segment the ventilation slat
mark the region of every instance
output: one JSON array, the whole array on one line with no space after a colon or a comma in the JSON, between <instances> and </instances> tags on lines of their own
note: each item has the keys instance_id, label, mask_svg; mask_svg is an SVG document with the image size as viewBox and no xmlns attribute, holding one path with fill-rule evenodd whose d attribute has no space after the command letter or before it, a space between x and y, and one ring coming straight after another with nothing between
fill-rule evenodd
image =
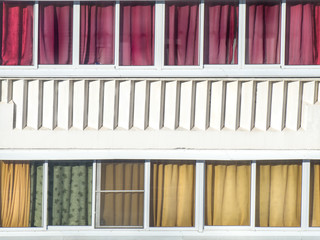
<instances>
[{"instance_id":1,"label":"ventilation slat","mask_svg":"<svg viewBox=\"0 0 320 240\"><path fill-rule=\"evenodd\" d=\"M180 109L179 116L179 127L189 130L194 127L193 126L193 117L192 115L194 107L194 91L193 82L191 81L187 81L185 82L181 82L180 85L180 106L179 111Z\"/></svg>"},{"instance_id":2,"label":"ventilation slat","mask_svg":"<svg viewBox=\"0 0 320 240\"><path fill-rule=\"evenodd\" d=\"M118 106L118 86L115 81L105 81L103 85L103 127L109 129L115 129L117 122L117 117L116 110Z\"/></svg>"},{"instance_id":3,"label":"ventilation slat","mask_svg":"<svg viewBox=\"0 0 320 240\"><path fill-rule=\"evenodd\" d=\"M101 126L101 116L100 114L102 105L101 102L101 90L100 81L98 80L96 81L89 81L87 86L88 88L88 111L87 115L88 127L94 129L98 130Z\"/></svg>"},{"instance_id":4,"label":"ventilation slat","mask_svg":"<svg viewBox=\"0 0 320 240\"><path fill-rule=\"evenodd\" d=\"M57 99L56 92L57 82L55 81L43 81L42 84L43 91L42 104L42 128L51 130L55 128L57 114L55 108L56 110Z\"/></svg>"},{"instance_id":5,"label":"ventilation slat","mask_svg":"<svg viewBox=\"0 0 320 240\"><path fill-rule=\"evenodd\" d=\"M66 130L70 128L72 117L72 85L71 81L66 80L64 81L59 81L58 86L58 99L57 110L58 114L57 119L57 127L59 128L66 129Z\"/></svg>"},{"instance_id":6,"label":"ventilation slat","mask_svg":"<svg viewBox=\"0 0 320 240\"><path fill-rule=\"evenodd\" d=\"M249 131L252 129L253 125L254 115L253 110L254 96L254 86L253 81L247 81L241 83L241 97L240 116L240 126L241 128Z\"/></svg>"},{"instance_id":7,"label":"ventilation slat","mask_svg":"<svg viewBox=\"0 0 320 240\"><path fill-rule=\"evenodd\" d=\"M224 120L225 114L224 116L225 110L225 85L223 81L216 81L211 83L211 87L210 106L210 127L217 130L221 130L224 126Z\"/></svg>"},{"instance_id":8,"label":"ventilation slat","mask_svg":"<svg viewBox=\"0 0 320 240\"><path fill-rule=\"evenodd\" d=\"M150 83L150 98L148 114L149 122L148 126L149 128L158 130L158 129L162 128L162 119L161 121L162 113L162 96L163 92L162 87L162 82L160 81L153 81L151 82Z\"/></svg>"},{"instance_id":9,"label":"ventilation slat","mask_svg":"<svg viewBox=\"0 0 320 240\"><path fill-rule=\"evenodd\" d=\"M27 82L28 86L27 87L28 91L27 106L27 126L29 127L37 130L41 124L39 121L40 119L40 113L39 111L41 107L42 103L42 86L40 86L40 81L38 80L32 80Z\"/></svg>"},{"instance_id":10,"label":"ventilation slat","mask_svg":"<svg viewBox=\"0 0 320 240\"><path fill-rule=\"evenodd\" d=\"M133 126L136 128L143 130L146 128L146 113L147 115L146 108L147 86L147 82L145 81L136 81L134 85L134 107L133 122Z\"/></svg>"},{"instance_id":11,"label":"ventilation slat","mask_svg":"<svg viewBox=\"0 0 320 240\"><path fill-rule=\"evenodd\" d=\"M298 130L300 127L300 113L301 107L300 109L301 104L300 83L299 81L295 81L293 82L288 82L287 93L287 101L286 122L286 127L292 130Z\"/></svg>"},{"instance_id":12,"label":"ventilation slat","mask_svg":"<svg viewBox=\"0 0 320 240\"><path fill-rule=\"evenodd\" d=\"M239 102L239 84L236 80L232 82L227 82L226 85L226 95L225 116L225 122L224 126L229 129L234 130L238 129L239 123L239 110L238 106Z\"/></svg>"},{"instance_id":13,"label":"ventilation slat","mask_svg":"<svg viewBox=\"0 0 320 240\"><path fill-rule=\"evenodd\" d=\"M165 82L165 89L164 118L164 127L172 130L176 129L178 124L177 123L178 115L177 117L178 112L177 108L178 96L178 85L177 81L167 81L169 82Z\"/></svg>"},{"instance_id":14,"label":"ventilation slat","mask_svg":"<svg viewBox=\"0 0 320 240\"><path fill-rule=\"evenodd\" d=\"M131 123L131 112L132 108L131 106L132 102L131 85L131 81L121 81L119 84L119 100L118 119L118 127L122 128L127 130L131 128L132 124Z\"/></svg>"},{"instance_id":15,"label":"ventilation slat","mask_svg":"<svg viewBox=\"0 0 320 240\"><path fill-rule=\"evenodd\" d=\"M206 130L208 127L208 82L206 81L202 81L196 83L195 106L194 123L194 127L197 129Z\"/></svg>"},{"instance_id":16,"label":"ventilation slat","mask_svg":"<svg viewBox=\"0 0 320 240\"><path fill-rule=\"evenodd\" d=\"M256 82L256 95L255 116L255 127L261 130L262 130L266 131L269 127L270 121L270 89L269 84L271 84L267 81L262 81L264 82Z\"/></svg>"},{"instance_id":17,"label":"ventilation slat","mask_svg":"<svg viewBox=\"0 0 320 240\"><path fill-rule=\"evenodd\" d=\"M279 81L281 82L273 82L271 86L272 86L271 108L270 123L270 127L275 130L281 131L284 127L285 111L286 106L285 105L285 95L286 97L285 90L286 90L285 85L283 81Z\"/></svg>"},{"instance_id":18,"label":"ventilation slat","mask_svg":"<svg viewBox=\"0 0 320 240\"><path fill-rule=\"evenodd\" d=\"M27 84L25 80L17 80L12 82L12 99L15 105L15 115L14 128L21 129L25 128L26 124L26 107L27 101Z\"/></svg>"}]
</instances>

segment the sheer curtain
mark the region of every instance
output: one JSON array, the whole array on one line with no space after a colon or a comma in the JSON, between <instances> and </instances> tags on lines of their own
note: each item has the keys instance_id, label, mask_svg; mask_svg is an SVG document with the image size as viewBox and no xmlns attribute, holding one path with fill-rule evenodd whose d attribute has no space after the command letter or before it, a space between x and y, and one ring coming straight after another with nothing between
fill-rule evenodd
<instances>
[{"instance_id":1,"label":"sheer curtain","mask_svg":"<svg viewBox=\"0 0 320 240\"><path fill-rule=\"evenodd\" d=\"M33 59L33 4L26 2L7 2L0 2L0 35L1 33L0 42L0 65L32 65Z\"/></svg>"},{"instance_id":2,"label":"sheer curtain","mask_svg":"<svg viewBox=\"0 0 320 240\"><path fill-rule=\"evenodd\" d=\"M238 32L238 4L232 3L228 4L210 3L206 3L205 8L205 33L204 64L237 64Z\"/></svg>"},{"instance_id":3,"label":"sheer curtain","mask_svg":"<svg viewBox=\"0 0 320 240\"><path fill-rule=\"evenodd\" d=\"M246 34L246 64L280 64L280 47L281 13L281 7L279 2L275 3L269 3L265 2L263 3L258 3L248 4L247 9L247 21L246 25L247 29Z\"/></svg>"},{"instance_id":4,"label":"sheer curtain","mask_svg":"<svg viewBox=\"0 0 320 240\"><path fill-rule=\"evenodd\" d=\"M150 226L157 227L189 227L194 226L194 206L195 198L194 200L195 190L195 164L190 162L178 162L172 163L160 162L152 163L151 176L151 196L150 209Z\"/></svg>"},{"instance_id":5,"label":"sheer curtain","mask_svg":"<svg viewBox=\"0 0 320 240\"><path fill-rule=\"evenodd\" d=\"M80 35L80 64L114 64L114 27L115 23L114 14L114 3L85 2L81 4L81 12Z\"/></svg>"},{"instance_id":6,"label":"sheer curtain","mask_svg":"<svg viewBox=\"0 0 320 240\"><path fill-rule=\"evenodd\" d=\"M39 64L72 64L72 40L73 18L73 11L72 2L40 2L39 5Z\"/></svg>"},{"instance_id":7,"label":"sheer curtain","mask_svg":"<svg viewBox=\"0 0 320 240\"><path fill-rule=\"evenodd\" d=\"M155 15L154 13L155 9L154 7L154 3L135 3L132 2L128 3L121 3L120 24L120 65L154 65L154 31L155 23L154 19Z\"/></svg>"},{"instance_id":8,"label":"sheer curtain","mask_svg":"<svg viewBox=\"0 0 320 240\"><path fill-rule=\"evenodd\" d=\"M287 3L287 19L286 34L287 32L286 41L286 64L293 65L320 65L320 4L314 2L306 1L303 3L297 4L293 4Z\"/></svg>"},{"instance_id":9,"label":"sheer curtain","mask_svg":"<svg viewBox=\"0 0 320 240\"><path fill-rule=\"evenodd\" d=\"M187 3L167 3L166 5L165 42L165 65L199 65L198 57L199 51L198 53L199 10L199 2L193 2Z\"/></svg>"},{"instance_id":10,"label":"sheer curtain","mask_svg":"<svg viewBox=\"0 0 320 240\"><path fill-rule=\"evenodd\" d=\"M246 226L250 225L250 191L251 167L249 163L240 163L242 162L232 163L220 162L218 163L208 163L206 166L206 185L205 224L208 225L233 226Z\"/></svg>"},{"instance_id":11,"label":"sheer curtain","mask_svg":"<svg viewBox=\"0 0 320 240\"><path fill-rule=\"evenodd\" d=\"M100 216L100 226L143 226L144 200L144 162L109 162L101 164L101 190L106 192L99 193L101 201Z\"/></svg>"},{"instance_id":12,"label":"sheer curtain","mask_svg":"<svg viewBox=\"0 0 320 240\"><path fill-rule=\"evenodd\" d=\"M256 213L256 226L265 227L296 227L300 226L301 212L301 163L284 163L269 163L259 164L257 167L257 190Z\"/></svg>"}]
</instances>

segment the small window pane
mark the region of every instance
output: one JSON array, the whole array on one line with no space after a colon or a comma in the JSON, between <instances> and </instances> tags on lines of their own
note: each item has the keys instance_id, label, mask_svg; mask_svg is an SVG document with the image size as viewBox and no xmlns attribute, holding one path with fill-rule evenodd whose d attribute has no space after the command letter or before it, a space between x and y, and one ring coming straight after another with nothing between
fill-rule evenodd
<instances>
[{"instance_id":1,"label":"small window pane","mask_svg":"<svg viewBox=\"0 0 320 240\"><path fill-rule=\"evenodd\" d=\"M73 19L73 2L43 2L43 1L39 3L39 64L72 64L72 41Z\"/></svg>"},{"instance_id":2,"label":"small window pane","mask_svg":"<svg viewBox=\"0 0 320 240\"><path fill-rule=\"evenodd\" d=\"M195 211L194 207L195 199L195 162L153 162L151 170L151 186L150 217L150 226L155 227L190 227L194 226L194 219Z\"/></svg>"},{"instance_id":3,"label":"small window pane","mask_svg":"<svg viewBox=\"0 0 320 240\"><path fill-rule=\"evenodd\" d=\"M299 3L295 2L287 2L287 9L286 40L286 64L291 65L319 65L320 63L320 3L313 1L300 1Z\"/></svg>"},{"instance_id":4,"label":"small window pane","mask_svg":"<svg viewBox=\"0 0 320 240\"><path fill-rule=\"evenodd\" d=\"M198 35L199 37L199 2L176 2L172 3L166 3L165 32L165 65L199 65Z\"/></svg>"},{"instance_id":5,"label":"small window pane","mask_svg":"<svg viewBox=\"0 0 320 240\"><path fill-rule=\"evenodd\" d=\"M120 22L120 65L128 66L133 65L137 66L138 65L154 65L154 44L155 10L154 3L132 2L126 3L121 3Z\"/></svg>"},{"instance_id":6,"label":"small window pane","mask_svg":"<svg viewBox=\"0 0 320 240\"><path fill-rule=\"evenodd\" d=\"M239 11L238 2L231 2L223 3L207 1L205 5L205 33L204 64L237 64L238 60L237 54L238 50L238 21Z\"/></svg>"},{"instance_id":7,"label":"small window pane","mask_svg":"<svg viewBox=\"0 0 320 240\"><path fill-rule=\"evenodd\" d=\"M205 220L205 225L228 226L246 226L250 225L250 199L251 165L247 162L216 162L206 164L206 191Z\"/></svg>"},{"instance_id":8,"label":"small window pane","mask_svg":"<svg viewBox=\"0 0 320 240\"><path fill-rule=\"evenodd\" d=\"M80 34L80 64L114 64L114 30L115 26L114 11L114 3L106 2L81 2L81 11Z\"/></svg>"},{"instance_id":9,"label":"small window pane","mask_svg":"<svg viewBox=\"0 0 320 240\"><path fill-rule=\"evenodd\" d=\"M255 1L247 3L246 36L246 64L278 64L280 63L281 23L281 6L280 2L260 2Z\"/></svg>"},{"instance_id":10,"label":"small window pane","mask_svg":"<svg viewBox=\"0 0 320 240\"><path fill-rule=\"evenodd\" d=\"M257 164L257 177L256 214L256 226L263 227L299 227L301 219L301 171L302 167L301 162L291 162L285 161L281 162L277 161L278 162L268 162Z\"/></svg>"},{"instance_id":11,"label":"small window pane","mask_svg":"<svg viewBox=\"0 0 320 240\"><path fill-rule=\"evenodd\" d=\"M0 183L0 227L38 227L42 226L42 190L43 170L41 162L17 161L0 161L0 174L1 178Z\"/></svg>"},{"instance_id":12,"label":"small window pane","mask_svg":"<svg viewBox=\"0 0 320 240\"><path fill-rule=\"evenodd\" d=\"M320 227L320 162L315 162L311 164L311 168L310 189L310 216L309 220L311 228L312 227Z\"/></svg>"},{"instance_id":13,"label":"small window pane","mask_svg":"<svg viewBox=\"0 0 320 240\"><path fill-rule=\"evenodd\" d=\"M8 2L10 1L2 2L1 0L0 5L0 65L32 65L33 61L33 4L26 2Z\"/></svg>"}]
</instances>

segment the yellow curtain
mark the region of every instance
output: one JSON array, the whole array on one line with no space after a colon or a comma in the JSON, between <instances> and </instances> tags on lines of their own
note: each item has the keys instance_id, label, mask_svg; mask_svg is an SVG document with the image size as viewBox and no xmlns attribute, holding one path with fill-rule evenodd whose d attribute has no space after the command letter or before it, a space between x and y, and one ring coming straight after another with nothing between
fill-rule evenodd
<instances>
[{"instance_id":1,"label":"yellow curtain","mask_svg":"<svg viewBox=\"0 0 320 240\"><path fill-rule=\"evenodd\" d=\"M231 226L241 226L250 225L250 185L251 167L249 163L225 163L218 162L220 163L208 163L206 166L206 194L205 217L205 224L208 225Z\"/></svg>"},{"instance_id":2,"label":"yellow curtain","mask_svg":"<svg viewBox=\"0 0 320 240\"><path fill-rule=\"evenodd\" d=\"M101 203L100 226L143 226L143 216L144 196L143 192L134 192L136 190L144 190L144 163L117 162L101 163L101 190L118 190L119 192L105 193L101 193ZM132 190L133 192L121 192L124 190Z\"/></svg>"},{"instance_id":3,"label":"yellow curtain","mask_svg":"<svg viewBox=\"0 0 320 240\"><path fill-rule=\"evenodd\" d=\"M311 173L311 187L310 206L310 226L313 227L320 227L320 163L315 163L317 164L312 164Z\"/></svg>"},{"instance_id":4,"label":"yellow curtain","mask_svg":"<svg viewBox=\"0 0 320 240\"><path fill-rule=\"evenodd\" d=\"M257 172L257 182L256 225L263 227L296 227L300 226L301 208L301 163L269 163L258 165Z\"/></svg>"},{"instance_id":5,"label":"yellow curtain","mask_svg":"<svg viewBox=\"0 0 320 240\"><path fill-rule=\"evenodd\" d=\"M0 185L1 205L0 203L1 211L1 227L28 227L29 220L30 204L30 166L28 162L22 162L0 161L1 182Z\"/></svg>"},{"instance_id":6,"label":"yellow curtain","mask_svg":"<svg viewBox=\"0 0 320 240\"><path fill-rule=\"evenodd\" d=\"M158 163L153 163L151 173L152 173L151 182L151 218L151 226L160 227L189 227L194 226L194 213L195 169L195 163L184 163L180 162L170 163L160 162Z\"/></svg>"}]
</instances>

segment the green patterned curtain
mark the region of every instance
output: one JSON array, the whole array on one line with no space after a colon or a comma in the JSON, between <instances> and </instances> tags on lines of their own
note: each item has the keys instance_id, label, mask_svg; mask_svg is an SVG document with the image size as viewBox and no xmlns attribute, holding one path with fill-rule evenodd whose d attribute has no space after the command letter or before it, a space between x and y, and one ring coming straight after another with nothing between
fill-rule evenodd
<instances>
[{"instance_id":1,"label":"green patterned curtain","mask_svg":"<svg viewBox=\"0 0 320 240\"><path fill-rule=\"evenodd\" d=\"M54 162L49 164L48 212L48 225L75 225L80 226L91 225L92 187L92 162L79 162L75 163L71 162Z\"/></svg>"},{"instance_id":2,"label":"green patterned curtain","mask_svg":"<svg viewBox=\"0 0 320 240\"><path fill-rule=\"evenodd\" d=\"M43 162L39 162L33 161L35 162L30 163L30 207L29 226L32 227L41 227L42 225L42 199L43 183L42 185L43 179Z\"/></svg>"}]
</instances>

